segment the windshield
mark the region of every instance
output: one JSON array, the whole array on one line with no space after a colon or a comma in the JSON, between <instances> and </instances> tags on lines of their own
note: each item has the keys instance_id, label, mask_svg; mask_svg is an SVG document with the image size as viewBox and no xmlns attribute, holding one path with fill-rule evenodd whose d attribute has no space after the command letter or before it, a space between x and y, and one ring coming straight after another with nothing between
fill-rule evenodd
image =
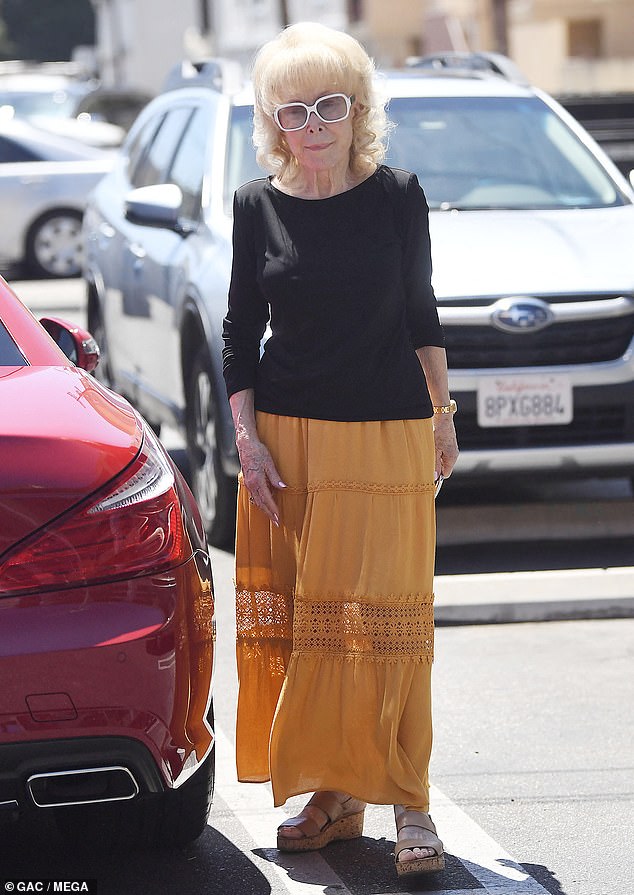
<instances>
[{"instance_id":1,"label":"windshield","mask_svg":"<svg viewBox=\"0 0 634 895\"><path fill-rule=\"evenodd\" d=\"M593 208L624 204L625 200L616 185L594 156L568 127L546 104L536 97L488 97L413 97L392 99L387 110L396 127L390 136L387 164L417 173L432 210ZM233 193L243 183L265 175L256 164L252 138L252 108L236 107L233 112L227 157L225 208L230 212Z\"/></svg>"},{"instance_id":2,"label":"windshield","mask_svg":"<svg viewBox=\"0 0 634 895\"><path fill-rule=\"evenodd\" d=\"M622 204L623 198L614 183L593 155L559 117L539 98L461 97L392 98L388 108L389 116L396 126L390 138L387 164L415 172L424 188L431 209L534 209L600 207Z\"/></svg>"},{"instance_id":3,"label":"windshield","mask_svg":"<svg viewBox=\"0 0 634 895\"><path fill-rule=\"evenodd\" d=\"M64 90L44 91L5 91L0 88L0 113L21 118L25 118L37 116L70 117L74 115L78 100L77 93Z\"/></svg>"}]
</instances>

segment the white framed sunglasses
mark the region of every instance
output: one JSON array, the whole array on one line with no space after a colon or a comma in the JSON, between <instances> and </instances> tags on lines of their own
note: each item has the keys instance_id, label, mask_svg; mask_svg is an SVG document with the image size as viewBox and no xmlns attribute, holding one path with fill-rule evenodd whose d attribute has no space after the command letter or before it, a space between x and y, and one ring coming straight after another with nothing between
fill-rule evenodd
<instances>
[{"instance_id":1,"label":"white framed sunglasses","mask_svg":"<svg viewBox=\"0 0 634 895\"><path fill-rule=\"evenodd\" d=\"M335 93L321 96L310 106L298 101L288 103L276 106L273 113L275 122L282 131L287 132L296 131L305 127L308 122L311 113L315 113L319 119L325 123L333 123L345 120L350 114L351 106L355 99L355 95L349 96L342 93Z\"/></svg>"}]
</instances>

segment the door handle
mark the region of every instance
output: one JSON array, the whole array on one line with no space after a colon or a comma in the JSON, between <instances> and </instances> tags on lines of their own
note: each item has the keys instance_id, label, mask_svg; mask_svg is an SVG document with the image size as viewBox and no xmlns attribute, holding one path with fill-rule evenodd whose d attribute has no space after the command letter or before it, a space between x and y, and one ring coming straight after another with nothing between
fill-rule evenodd
<instances>
[{"instance_id":1,"label":"door handle","mask_svg":"<svg viewBox=\"0 0 634 895\"><path fill-rule=\"evenodd\" d=\"M115 233L115 229L109 224L105 222L101 222L99 226L99 235L107 239L114 237Z\"/></svg>"},{"instance_id":2,"label":"door handle","mask_svg":"<svg viewBox=\"0 0 634 895\"><path fill-rule=\"evenodd\" d=\"M146 252L142 245L136 244L129 244L129 249L132 255L139 261L143 261L146 256Z\"/></svg>"}]
</instances>

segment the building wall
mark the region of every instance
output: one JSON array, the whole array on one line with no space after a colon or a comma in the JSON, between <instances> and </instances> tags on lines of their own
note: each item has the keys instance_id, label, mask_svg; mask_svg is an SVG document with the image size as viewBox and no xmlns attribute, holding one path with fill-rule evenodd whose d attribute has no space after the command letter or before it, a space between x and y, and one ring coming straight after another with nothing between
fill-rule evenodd
<instances>
[{"instance_id":1,"label":"building wall","mask_svg":"<svg viewBox=\"0 0 634 895\"><path fill-rule=\"evenodd\" d=\"M402 63L408 56L420 54L421 48L425 4L425 0L370 0L364 0L362 7L362 26L357 29L357 35L363 42L380 66L389 66Z\"/></svg>"},{"instance_id":2,"label":"building wall","mask_svg":"<svg viewBox=\"0 0 634 895\"><path fill-rule=\"evenodd\" d=\"M594 0L535 0L529 5L522 0L514 0L511 6L510 51L514 59L532 81L553 92L601 92L634 90L634 3L630 0L604 0L600 4Z\"/></svg>"},{"instance_id":3,"label":"building wall","mask_svg":"<svg viewBox=\"0 0 634 895\"><path fill-rule=\"evenodd\" d=\"M105 83L137 87L150 92L158 91L169 69L184 57L186 36L189 29L198 22L199 0L178 0L177 4L167 0L100 0L96 9L97 15L98 60L102 79Z\"/></svg>"},{"instance_id":4,"label":"building wall","mask_svg":"<svg viewBox=\"0 0 634 895\"><path fill-rule=\"evenodd\" d=\"M512 5L515 11L512 17L518 24L529 19L537 23L559 21L565 24L578 22L599 22L602 36L601 45L601 55L607 57L628 57L634 54L634 3L630 0L569 0L534 0L530 7L516 0Z\"/></svg>"},{"instance_id":5,"label":"building wall","mask_svg":"<svg viewBox=\"0 0 634 895\"><path fill-rule=\"evenodd\" d=\"M202 34L202 0L93 0L97 13L98 55L104 83L134 86L156 93L169 70L183 58L195 59L214 54L238 60L247 71L255 50L281 28L281 0L206 0L213 27L212 33ZM634 0L507 0L506 9L509 54L532 82L552 92L634 90ZM408 56L444 50L497 50L492 0L285 0L290 21L313 20L350 31L362 41L381 67L402 65ZM348 24L348 11L354 11L353 22Z\"/></svg>"},{"instance_id":6,"label":"building wall","mask_svg":"<svg viewBox=\"0 0 634 895\"><path fill-rule=\"evenodd\" d=\"M132 86L155 92L159 91L168 72L183 59L195 60L212 55L222 55L237 60L247 69L257 48L277 33L282 25L280 0L207 0L213 31L204 34L200 0L93 0L97 14L98 56L101 75L105 83ZM346 27L346 0L287 0L289 21L312 20L340 28Z\"/></svg>"}]
</instances>

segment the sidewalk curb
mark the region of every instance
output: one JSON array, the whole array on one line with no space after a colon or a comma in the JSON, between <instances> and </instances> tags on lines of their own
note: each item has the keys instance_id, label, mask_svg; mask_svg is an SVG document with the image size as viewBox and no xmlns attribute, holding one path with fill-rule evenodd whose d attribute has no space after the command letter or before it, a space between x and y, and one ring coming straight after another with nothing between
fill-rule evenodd
<instances>
[{"instance_id":1,"label":"sidewalk curb","mask_svg":"<svg viewBox=\"0 0 634 895\"><path fill-rule=\"evenodd\" d=\"M467 625L508 624L516 623L604 619L621 619L634 617L634 597L617 599L607 599L599 597L594 600L579 601L573 604L568 601L546 601L530 603L494 603L474 605L437 605L435 609L435 626L440 627Z\"/></svg>"},{"instance_id":2,"label":"sidewalk curb","mask_svg":"<svg viewBox=\"0 0 634 895\"><path fill-rule=\"evenodd\" d=\"M603 619L634 618L634 568L621 568L484 574L476 575L438 576L436 582L435 622L437 626Z\"/></svg>"}]
</instances>

